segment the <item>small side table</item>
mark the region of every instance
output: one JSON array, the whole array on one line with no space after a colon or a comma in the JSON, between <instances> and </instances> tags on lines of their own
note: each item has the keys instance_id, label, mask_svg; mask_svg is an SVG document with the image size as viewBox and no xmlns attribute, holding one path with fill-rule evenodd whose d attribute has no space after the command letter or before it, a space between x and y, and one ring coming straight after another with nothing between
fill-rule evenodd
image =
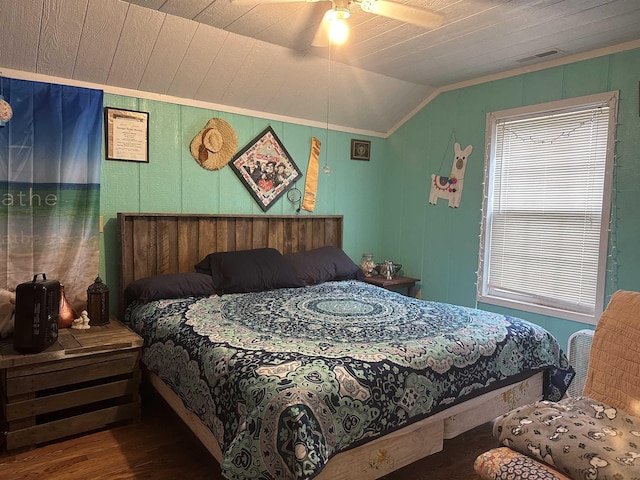
<instances>
[{"instance_id":1,"label":"small side table","mask_svg":"<svg viewBox=\"0 0 640 480\"><path fill-rule=\"evenodd\" d=\"M403 288L407 288L407 295L413 297L413 289L416 283L419 279L410 277L400 276L396 276L391 279L388 279L383 276L375 275L377 276L365 277L364 281L371 284L381 287L388 290L394 290Z\"/></svg>"},{"instance_id":2,"label":"small side table","mask_svg":"<svg viewBox=\"0 0 640 480\"><path fill-rule=\"evenodd\" d=\"M8 452L34 447L39 444L65 437L80 434L118 422L139 419L140 401L139 393L140 373L139 363L143 339L112 316L109 324L102 326L92 326L89 330L61 329L57 341L40 353L22 354L15 352L12 342L0 344L0 421L6 434L4 438Z\"/></svg>"}]
</instances>

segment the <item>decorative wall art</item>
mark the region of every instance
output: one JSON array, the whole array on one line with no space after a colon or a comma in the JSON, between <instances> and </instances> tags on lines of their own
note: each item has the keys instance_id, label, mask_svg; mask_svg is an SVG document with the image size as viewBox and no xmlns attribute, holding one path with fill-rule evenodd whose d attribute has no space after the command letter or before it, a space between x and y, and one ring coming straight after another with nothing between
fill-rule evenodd
<instances>
[{"instance_id":1,"label":"decorative wall art","mask_svg":"<svg viewBox=\"0 0 640 480\"><path fill-rule=\"evenodd\" d=\"M149 150L148 139L149 135L148 112L142 112L106 107L105 114L106 158L109 160L117 160L141 162L149 163L149 158L148 154Z\"/></svg>"},{"instance_id":2,"label":"decorative wall art","mask_svg":"<svg viewBox=\"0 0 640 480\"><path fill-rule=\"evenodd\" d=\"M92 282L100 268L100 195L103 123L103 94L101 90L15 79L1 78L5 95L16 106L9 127L0 128L0 184L2 188L2 208L0 212L0 224L2 228L2 253L0 261L0 289L15 290L17 284L30 280L35 273L43 272L64 284L65 300L78 313L86 306L86 286Z\"/></svg>"},{"instance_id":3,"label":"decorative wall art","mask_svg":"<svg viewBox=\"0 0 640 480\"><path fill-rule=\"evenodd\" d=\"M304 195L304 199L302 203L301 208L312 213L314 211L315 207L317 191L319 164L318 163L321 146L320 140L315 137L312 137L311 142L311 147L309 161L307 168L307 175L305 183Z\"/></svg>"},{"instance_id":4,"label":"decorative wall art","mask_svg":"<svg viewBox=\"0 0 640 480\"><path fill-rule=\"evenodd\" d=\"M454 146L454 158L451 173L449 177L431 174L431 186L429 198L429 203L436 205L438 198L448 199L448 207L456 208L459 207L463 188L463 183L468 157L472 151L472 145L468 145L463 151L458 143L456 142Z\"/></svg>"},{"instance_id":5,"label":"decorative wall art","mask_svg":"<svg viewBox=\"0 0 640 480\"><path fill-rule=\"evenodd\" d=\"M13 117L13 111L11 106L5 98L4 95L4 89L2 76L0 74L0 127L4 127L8 121Z\"/></svg>"},{"instance_id":6,"label":"decorative wall art","mask_svg":"<svg viewBox=\"0 0 640 480\"><path fill-rule=\"evenodd\" d=\"M351 139L351 159L356 160L361 160L370 161L370 154L371 142L366 140Z\"/></svg>"},{"instance_id":7,"label":"decorative wall art","mask_svg":"<svg viewBox=\"0 0 640 480\"><path fill-rule=\"evenodd\" d=\"M255 200L265 212L303 175L271 127L266 128L234 156L230 164L233 170Z\"/></svg>"},{"instance_id":8,"label":"decorative wall art","mask_svg":"<svg viewBox=\"0 0 640 480\"><path fill-rule=\"evenodd\" d=\"M200 166L208 170L217 170L225 166L231 159L236 152L238 145L238 141L236 132L230 124L224 120L219 118L213 118L208 121L206 125L193 139L190 145L190 150L193 157Z\"/></svg>"},{"instance_id":9,"label":"decorative wall art","mask_svg":"<svg viewBox=\"0 0 640 480\"><path fill-rule=\"evenodd\" d=\"M301 209L302 195L301 191L297 188L294 185L294 187L288 190L287 195L288 200L294 204L294 207L297 203L297 207L295 211L297 213L299 213Z\"/></svg>"}]
</instances>

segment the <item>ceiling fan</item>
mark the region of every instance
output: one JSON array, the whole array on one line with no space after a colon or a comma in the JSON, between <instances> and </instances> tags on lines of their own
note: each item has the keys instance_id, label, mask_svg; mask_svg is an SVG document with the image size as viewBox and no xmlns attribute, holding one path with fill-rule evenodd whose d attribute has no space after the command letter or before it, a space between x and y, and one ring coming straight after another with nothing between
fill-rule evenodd
<instances>
[{"instance_id":1,"label":"ceiling fan","mask_svg":"<svg viewBox=\"0 0 640 480\"><path fill-rule=\"evenodd\" d=\"M350 6L357 5L365 12L412 24L428 29L438 28L444 22L444 16L432 10L420 8L390 0L256 0L231 0L234 4L259 4L305 2L321 2L329 4L312 42L312 46L320 47L328 45L330 41L334 43L341 43L334 35L344 35L345 39L348 32L345 21L351 14Z\"/></svg>"}]
</instances>

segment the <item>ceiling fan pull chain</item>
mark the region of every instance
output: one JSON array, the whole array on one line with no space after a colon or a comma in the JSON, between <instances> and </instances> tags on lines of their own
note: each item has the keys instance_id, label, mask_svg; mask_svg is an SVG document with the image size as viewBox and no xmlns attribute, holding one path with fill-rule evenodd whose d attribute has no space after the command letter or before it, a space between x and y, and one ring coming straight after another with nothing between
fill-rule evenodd
<instances>
[{"instance_id":1,"label":"ceiling fan pull chain","mask_svg":"<svg viewBox=\"0 0 640 480\"><path fill-rule=\"evenodd\" d=\"M457 140L455 132L455 128L453 128L450 136L448 144L444 152L438 172L442 173L443 166L446 158L447 152L448 152L453 140L457 142Z\"/></svg>"}]
</instances>

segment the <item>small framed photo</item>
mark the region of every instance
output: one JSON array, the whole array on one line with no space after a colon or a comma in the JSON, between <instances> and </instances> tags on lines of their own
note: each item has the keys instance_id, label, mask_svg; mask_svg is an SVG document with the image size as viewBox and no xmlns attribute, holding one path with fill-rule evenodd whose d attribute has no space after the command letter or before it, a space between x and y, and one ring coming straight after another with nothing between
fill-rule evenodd
<instances>
[{"instance_id":1,"label":"small framed photo","mask_svg":"<svg viewBox=\"0 0 640 480\"><path fill-rule=\"evenodd\" d=\"M149 133L148 112L141 112L107 107L105 110L105 132L106 158L109 160L117 160L149 163Z\"/></svg>"},{"instance_id":2,"label":"small framed photo","mask_svg":"<svg viewBox=\"0 0 640 480\"><path fill-rule=\"evenodd\" d=\"M269 126L259 134L234 156L230 163L231 167L245 187L260 206L265 213L281 196L285 194L302 175L295 163L271 127Z\"/></svg>"},{"instance_id":3,"label":"small framed photo","mask_svg":"<svg viewBox=\"0 0 640 480\"><path fill-rule=\"evenodd\" d=\"M371 142L366 140L351 139L351 159L356 160L361 160L370 161L370 154Z\"/></svg>"}]
</instances>

